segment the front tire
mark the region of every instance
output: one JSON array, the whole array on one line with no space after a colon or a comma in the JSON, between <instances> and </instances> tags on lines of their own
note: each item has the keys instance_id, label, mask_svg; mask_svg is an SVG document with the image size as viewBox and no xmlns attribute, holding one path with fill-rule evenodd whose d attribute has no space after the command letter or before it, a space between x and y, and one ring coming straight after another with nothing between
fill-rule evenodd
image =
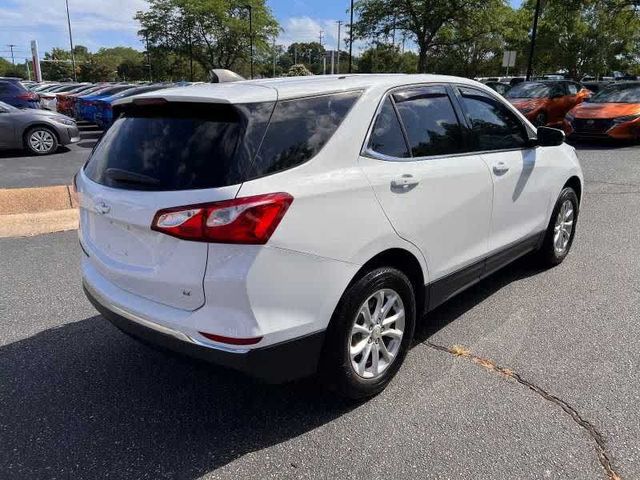
<instances>
[{"instance_id":1,"label":"front tire","mask_svg":"<svg viewBox=\"0 0 640 480\"><path fill-rule=\"evenodd\" d=\"M579 204L577 196L574 190L569 187L565 187L560 194L555 205L539 254L540 259L543 264L547 266L554 266L560 264L567 256L571 248L575 235L579 209Z\"/></svg>"},{"instance_id":2,"label":"front tire","mask_svg":"<svg viewBox=\"0 0 640 480\"><path fill-rule=\"evenodd\" d=\"M415 326L416 307L415 296L412 284L405 274L394 268L384 267L370 271L347 288L334 313L329 326L320 362L320 372L325 385L350 399L364 399L377 394L385 388L395 375L403 362L413 338Z\"/></svg>"},{"instance_id":3,"label":"front tire","mask_svg":"<svg viewBox=\"0 0 640 480\"><path fill-rule=\"evenodd\" d=\"M53 153L58 150L58 141L54 132L49 128L41 126L37 126L28 131L25 136L25 144L28 151L34 155L45 155Z\"/></svg>"}]
</instances>

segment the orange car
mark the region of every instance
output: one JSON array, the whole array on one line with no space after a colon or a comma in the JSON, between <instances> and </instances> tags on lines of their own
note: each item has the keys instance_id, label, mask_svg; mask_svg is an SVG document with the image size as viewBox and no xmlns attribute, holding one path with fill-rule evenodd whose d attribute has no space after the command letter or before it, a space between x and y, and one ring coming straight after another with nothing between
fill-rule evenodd
<instances>
[{"instance_id":1,"label":"orange car","mask_svg":"<svg viewBox=\"0 0 640 480\"><path fill-rule=\"evenodd\" d=\"M505 97L536 126L550 126L561 127L565 116L567 112L590 96L591 92L576 82L564 80L560 81L539 81L523 82L516 85L507 92Z\"/></svg>"},{"instance_id":2,"label":"orange car","mask_svg":"<svg viewBox=\"0 0 640 480\"><path fill-rule=\"evenodd\" d=\"M563 127L566 134L576 137L605 138L624 140L640 140L640 82L629 82L610 85L601 90L586 102L572 109L566 116Z\"/></svg>"}]
</instances>

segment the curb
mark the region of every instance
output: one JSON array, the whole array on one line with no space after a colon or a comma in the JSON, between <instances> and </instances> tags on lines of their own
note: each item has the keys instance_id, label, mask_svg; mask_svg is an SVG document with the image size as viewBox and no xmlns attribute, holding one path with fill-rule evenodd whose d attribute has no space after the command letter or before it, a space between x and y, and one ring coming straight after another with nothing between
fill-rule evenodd
<instances>
[{"instance_id":1,"label":"curb","mask_svg":"<svg viewBox=\"0 0 640 480\"><path fill-rule=\"evenodd\" d=\"M76 197L71 186L61 185L48 187L0 189L0 238L30 236L76 229L78 228L78 213Z\"/></svg>"}]
</instances>

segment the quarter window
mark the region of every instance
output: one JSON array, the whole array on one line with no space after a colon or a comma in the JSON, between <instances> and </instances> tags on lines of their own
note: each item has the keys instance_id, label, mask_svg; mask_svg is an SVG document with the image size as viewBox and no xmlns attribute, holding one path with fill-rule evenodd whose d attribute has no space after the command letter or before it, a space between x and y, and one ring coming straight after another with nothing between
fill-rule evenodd
<instances>
[{"instance_id":1,"label":"quarter window","mask_svg":"<svg viewBox=\"0 0 640 480\"><path fill-rule=\"evenodd\" d=\"M523 125L513 112L496 99L478 90L467 88L460 88L462 104L472 129L474 140L474 146L477 151L524 148L527 142L525 130Z\"/></svg>"},{"instance_id":2,"label":"quarter window","mask_svg":"<svg viewBox=\"0 0 640 480\"><path fill-rule=\"evenodd\" d=\"M575 95L578 93L579 89L578 85L570 83L568 85L567 83L568 94L571 95Z\"/></svg>"},{"instance_id":3,"label":"quarter window","mask_svg":"<svg viewBox=\"0 0 640 480\"><path fill-rule=\"evenodd\" d=\"M388 156L400 158L406 158L411 156L407 147L400 124L390 97L387 96L376 119L370 141L369 148L374 151Z\"/></svg>"},{"instance_id":4,"label":"quarter window","mask_svg":"<svg viewBox=\"0 0 640 480\"><path fill-rule=\"evenodd\" d=\"M335 132L359 96L361 92L349 92L338 94L279 101L276 105L270 120L266 133L254 162L254 176L261 176L291 168L306 162L318 153Z\"/></svg>"},{"instance_id":5,"label":"quarter window","mask_svg":"<svg viewBox=\"0 0 640 480\"><path fill-rule=\"evenodd\" d=\"M393 95L399 114L406 131L412 157L419 157L457 153L465 151L465 146L461 128L450 100L445 88L440 86L415 88Z\"/></svg>"}]
</instances>

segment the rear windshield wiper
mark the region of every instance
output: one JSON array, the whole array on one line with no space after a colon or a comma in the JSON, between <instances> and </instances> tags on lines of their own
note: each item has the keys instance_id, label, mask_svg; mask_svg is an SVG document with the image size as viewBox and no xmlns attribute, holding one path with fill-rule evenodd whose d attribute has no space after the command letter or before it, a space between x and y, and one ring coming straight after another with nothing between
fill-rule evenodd
<instances>
[{"instance_id":1,"label":"rear windshield wiper","mask_svg":"<svg viewBox=\"0 0 640 480\"><path fill-rule=\"evenodd\" d=\"M155 186L160 184L160 180L156 178L142 174L126 170L115 168L108 168L105 172L106 177L117 182Z\"/></svg>"}]
</instances>

